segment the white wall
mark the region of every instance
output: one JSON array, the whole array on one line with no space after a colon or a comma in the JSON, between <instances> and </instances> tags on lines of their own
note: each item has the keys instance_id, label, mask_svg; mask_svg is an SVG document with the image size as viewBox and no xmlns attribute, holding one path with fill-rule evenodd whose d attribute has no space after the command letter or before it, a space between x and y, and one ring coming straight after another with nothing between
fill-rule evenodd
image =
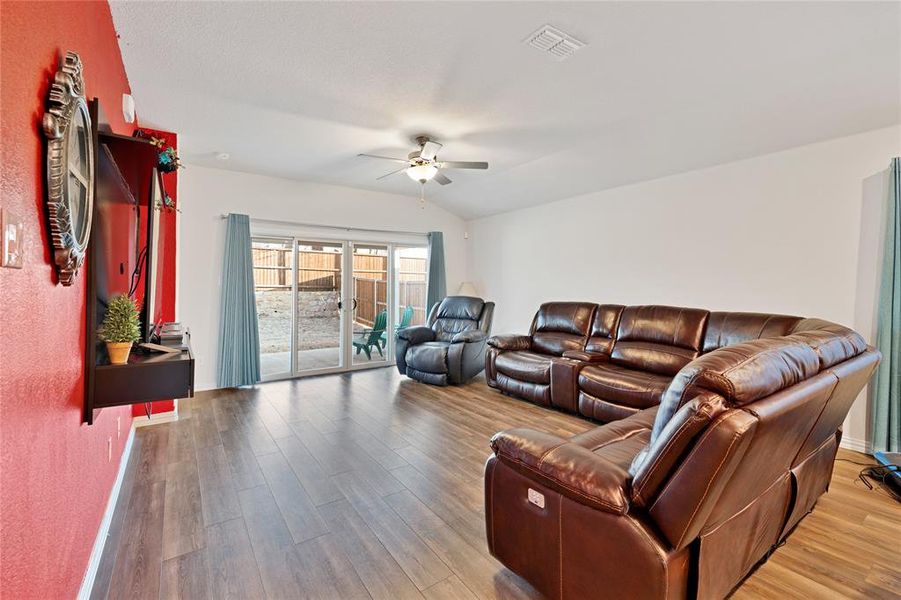
<instances>
[{"instance_id":1,"label":"white wall","mask_svg":"<svg viewBox=\"0 0 901 600\"><path fill-rule=\"evenodd\" d=\"M666 304L817 316L859 328L862 334L872 335L872 326L860 321L872 305L872 281L859 282L860 260L876 260L871 249L861 253L861 227L868 242L879 230L879 216L863 215L863 180L884 170L901 149L901 127L892 127L710 168L582 196L469 222L468 274L487 298L497 302L494 332L525 332L536 307L543 301L562 299L632 304ZM845 427L846 439L859 442L866 437L866 407L857 406Z\"/></svg>"},{"instance_id":2,"label":"white wall","mask_svg":"<svg viewBox=\"0 0 901 600\"><path fill-rule=\"evenodd\" d=\"M189 165L179 174L180 235L178 249L178 319L191 329L193 350L195 355L195 383L198 390L215 388L218 337L219 295L225 228L225 222L220 215L231 212L247 214L254 218L376 229L411 231L444 231L448 291L453 293L464 279L466 248L464 238L464 223L461 219L428 202L423 210L413 198L343 187L311 183Z\"/></svg>"}]
</instances>

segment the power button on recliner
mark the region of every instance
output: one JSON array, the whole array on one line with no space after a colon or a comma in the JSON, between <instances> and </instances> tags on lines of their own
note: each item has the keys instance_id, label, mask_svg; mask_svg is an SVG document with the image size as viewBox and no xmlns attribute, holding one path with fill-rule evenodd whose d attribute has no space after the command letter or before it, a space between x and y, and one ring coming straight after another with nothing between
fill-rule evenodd
<instances>
[{"instance_id":1,"label":"power button on recliner","mask_svg":"<svg viewBox=\"0 0 901 600\"><path fill-rule=\"evenodd\" d=\"M528 501L533 504L540 508L545 508L545 496L539 492L529 487L528 492Z\"/></svg>"}]
</instances>

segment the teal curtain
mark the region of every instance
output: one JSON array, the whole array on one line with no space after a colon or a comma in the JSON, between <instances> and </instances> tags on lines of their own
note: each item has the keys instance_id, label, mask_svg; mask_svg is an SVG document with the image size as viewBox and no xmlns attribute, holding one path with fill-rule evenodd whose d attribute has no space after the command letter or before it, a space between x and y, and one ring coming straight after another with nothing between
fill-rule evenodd
<instances>
[{"instance_id":1,"label":"teal curtain","mask_svg":"<svg viewBox=\"0 0 901 600\"><path fill-rule=\"evenodd\" d=\"M885 246L878 311L877 349L882 353L882 361L877 369L874 385L872 420L871 424L874 451L901 452L901 158L893 158L890 169L887 202Z\"/></svg>"},{"instance_id":2,"label":"teal curtain","mask_svg":"<svg viewBox=\"0 0 901 600\"><path fill-rule=\"evenodd\" d=\"M427 310L445 298L447 294L445 260L443 238L443 232L428 232L429 252L428 282L427 293Z\"/></svg>"},{"instance_id":3,"label":"teal curtain","mask_svg":"<svg viewBox=\"0 0 901 600\"><path fill-rule=\"evenodd\" d=\"M218 387L223 388L255 384L260 380L260 353L258 323L255 303L250 229L250 224L248 215L232 214L228 218L221 288L218 359Z\"/></svg>"}]
</instances>

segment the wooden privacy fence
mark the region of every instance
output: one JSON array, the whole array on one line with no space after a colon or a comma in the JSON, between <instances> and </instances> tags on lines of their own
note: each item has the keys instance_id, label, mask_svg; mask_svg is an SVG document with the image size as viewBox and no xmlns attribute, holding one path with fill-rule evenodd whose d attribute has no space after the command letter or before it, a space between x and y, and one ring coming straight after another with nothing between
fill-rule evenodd
<instances>
[{"instance_id":1,"label":"wooden privacy fence","mask_svg":"<svg viewBox=\"0 0 901 600\"><path fill-rule=\"evenodd\" d=\"M372 326L378 313L387 307L387 282L388 256L354 254L353 259L353 287L357 305L355 321L365 326ZM302 250L298 254L297 288L299 292L310 291L339 291L341 286L342 254L318 250ZM424 324L427 315L426 298L426 259L401 257L398 261L397 277L399 314L394 319L399 319L405 306L413 306L412 325ZM254 248L252 249L254 281L257 291L291 290L292 282L292 248Z\"/></svg>"},{"instance_id":2,"label":"wooden privacy fence","mask_svg":"<svg viewBox=\"0 0 901 600\"><path fill-rule=\"evenodd\" d=\"M361 278L354 278L354 296L357 300L357 304L354 321L370 328L374 324L375 318L380 311L386 309L387 305L386 293L387 281ZM426 281L398 281L398 314L394 317L398 324L405 306L413 306L413 314L410 325L424 325L427 316L426 311Z\"/></svg>"}]
</instances>

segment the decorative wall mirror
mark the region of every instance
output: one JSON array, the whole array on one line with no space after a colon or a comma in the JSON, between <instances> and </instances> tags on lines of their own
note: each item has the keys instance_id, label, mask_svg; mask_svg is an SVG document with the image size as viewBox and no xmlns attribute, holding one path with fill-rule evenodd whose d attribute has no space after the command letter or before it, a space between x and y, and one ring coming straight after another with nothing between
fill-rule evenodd
<instances>
[{"instance_id":1,"label":"decorative wall mirror","mask_svg":"<svg viewBox=\"0 0 901 600\"><path fill-rule=\"evenodd\" d=\"M47 138L47 206L54 259L59 275L59 282L65 286L71 286L84 259L91 230L94 194L94 144L90 115L84 93L81 59L78 54L68 51L52 81L43 122L44 133Z\"/></svg>"}]
</instances>

